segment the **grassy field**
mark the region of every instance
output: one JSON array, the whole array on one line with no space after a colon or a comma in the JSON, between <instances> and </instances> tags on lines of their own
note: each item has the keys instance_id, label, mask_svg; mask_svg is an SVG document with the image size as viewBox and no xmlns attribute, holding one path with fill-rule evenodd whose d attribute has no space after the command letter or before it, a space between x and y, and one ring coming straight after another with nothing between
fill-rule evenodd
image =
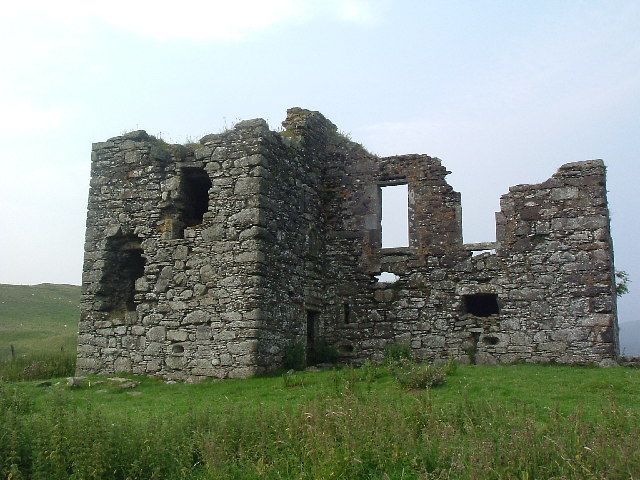
<instances>
[{"instance_id":1,"label":"grassy field","mask_svg":"<svg viewBox=\"0 0 640 480\"><path fill-rule=\"evenodd\" d=\"M640 370L620 367L608 369L556 366L461 366L438 388L411 391L401 388L386 368L371 365L358 369L348 368L242 380L211 381L200 384L166 384L158 379L127 377L141 383L135 386L107 377L89 377L81 388L68 388L64 380L4 383L0 387L0 457L4 456L0 475L27 478L279 478L403 479L434 478L494 479L573 478L639 478L640 454L636 444L640 434Z\"/></svg>"},{"instance_id":2,"label":"grassy field","mask_svg":"<svg viewBox=\"0 0 640 480\"><path fill-rule=\"evenodd\" d=\"M406 389L399 383L398 367L369 365L356 369L348 367L240 380L210 381L199 384L167 384L157 378L88 376L79 387L68 387L65 378L27 381L7 381L72 374L80 287L54 285L24 286L0 285L0 479L256 479L584 479L640 479L640 369L618 367L607 369L551 365L459 366L447 376L444 385L429 389ZM20 357L8 363L8 345L13 344Z\"/></svg>"},{"instance_id":3,"label":"grassy field","mask_svg":"<svg viewBox=\"0 0 640 480\"><path fill-rule=\"evenodd\" d=\"M34 354L49 354L62 349L69 351L75 350L79 312L80 286L44 284L32 286L24 285L10 285L0 284L0 362L11 357L10 345L13 345L17 356L30 356Z\"/></svg>"}]
</instances>

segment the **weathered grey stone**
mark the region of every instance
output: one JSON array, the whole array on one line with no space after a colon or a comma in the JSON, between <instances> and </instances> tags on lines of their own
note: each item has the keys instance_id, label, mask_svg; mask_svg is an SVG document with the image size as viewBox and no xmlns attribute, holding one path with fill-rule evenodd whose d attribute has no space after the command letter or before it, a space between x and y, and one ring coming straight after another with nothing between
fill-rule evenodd
<instances>
[{"instance_id":1,"label":"weathered grey stone","mask_svg":"<svg viewBox=\"0 0 640 480\"><path fill-rule=\"evenodd\" d=\"M216 280L217 276L217 274L213 266L209 265L205 265L200 268L200 274L201 280L203 283L212 282Z\"/></svg>"},{"instance_id":2,"label":"weathered grey stone","mask_svg":"<svg viewBox=\"0 0 640 480\"><path fill-rule=\"evenodd\" d=\"M500 199L501 211L496 214L497 242L463 244L460 195L445 180L449 173L439 159L420 154L379 158L339 135L335 126L319 113L296 108L288 110L283 133L270 132L263 120L247 121L224 133L203 137L202 145L166 146L141 131L93 145L83 280L82 315L78 331L78 373L128 371L184 380L245 376L279 367L285 350L296 342L325 341L339 350L342 360L359 363L369 358L381 359L389 342L407 343L418 359L456 359L489 363L518 361L609 364L617 355L616 303L604 164L600 161L570 163L540 185L515 185ZM409 212L409 247L381 249L380 188L406 182ZM396 283L378 283L375 277L385 270L399 277ZM496 250L473 256L471 251Z\"/></svg>"},{"instance_id":3,"label":"weathered grey stone","mask_svg":"<svg viewBox=\"0 0 640 480\"><path fill-rule=\"evenodd\" d=\"M198 310L188 313L183 320L182 324L193 324L206 323L210 321L211 319L210 315L206 312L201 310Z\"/></svg>"},{"instance_id":4,"label":"weathered grey stone","mask_svg":"<svg viewBox=\"0 0 640 480\"><path fill-rule=\"evenodd\" d=\"M118 357L120 358L116 358L115 362L113 363L113 367L116 372L130 372L131 370L131 359L124 357Z\"/></svg>"},{"instance_id":5,"label":"weathered grey stone","mask_svg":"<svg viewBox=\"0 0 640 480\"><path fill-rule=\"evenodd\" d=\"M174 342L185 342L188 338L188 334L186 331L180 330L168 330L166 336L167 340Z\"/></svg>"},{"instance_id":6,"label":"weathered grey stone","mask_svg":"<svg viewBox=\"0 0 640 480\"><path fill-rule=\"evenodd\" d=\"M202 231L202 236L205 241L214 241L223 240L225 237L225 228L221 225L214 225Z\"/></svg>"},{"instance_id":7,"label":"weathered grey stone","mask_svg":"<svg viewBox=\"0 0 640 480\"><path fill-rule=\"evenodd\" d=\"M165 362L168 368L176 370L178 369L182 369L185 365L185 358L181 356L169 356L165 358Z\"/></svg>"},{"instance_id":8,"label":"weathered grey stone","mask_svg":"<svg viewBox=\"0 0 640 480\"><path fill-rule=\"evenodd\" d=\"M173 273L173 266L165 266L162 270L156 282L155 286L154 291L158 292L162 292L166 291L172 279Z\"/></svg>"},{"instance_id":9,"label":"weathered grey stone","mask_svg":"<svg viewBox=\"0 0 640 480\"><path fill-rule=\"evenodd\" d=\"M86 377L82 376L77 376L73 377L68 377L67 380L67 386L73 388L77 388L83 386L86 380Z\"/></svg>"},{"instance_id":10,"label":"weathered grey stone","mask_svg":"<svg viewBox=\"0 0 640 480\"><path fill-rule=\"evenodd\" d=\"M229 222L237 226L242 227L249 227L255 225L260 225L263 223L261 219L261 210L258 208L247 208L229 217Z\"/></svg>"},{"instance_id":11,"label":"weathered grey stone","mask_svg":"<svg viewBox=\"0 0 640 480\"><path fill-rule=\"evenodd\" d=\"M166 337L166 328L163 326L156 326L149 329L146 336L148 340L153 342L164 341Z\"/></svg>"},{"instance_id":12,"label":"weathered grey stone","mask_svg":"<svg viewBox=\"0 0 640 480\"><path fill-rule=\"evenodd\" d=\"M259 178L255 177L242 177L237 180L234 190L234 195L254 195L260 193L260 183Z\"/></svg>"}]
</instances>

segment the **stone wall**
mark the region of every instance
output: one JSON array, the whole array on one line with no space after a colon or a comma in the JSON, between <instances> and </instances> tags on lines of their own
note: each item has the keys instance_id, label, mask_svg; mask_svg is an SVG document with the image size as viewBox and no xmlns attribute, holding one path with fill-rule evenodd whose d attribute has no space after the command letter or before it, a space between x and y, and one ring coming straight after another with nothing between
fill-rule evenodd
<instances>
[{"instance_id":1,"label":"stone wall","mask_svg":"<svg viewBox=\"0 0 640 480\"><path fill-rule=\"evenodd\" d=\"M317 112L290 108L282 132L271 132L263 120L242 121L234 129L185 146L167 144L139 131L93 145L78 353L78 372L130 371L183 379L246 376L279 367L286 350L298 341L311 350L325 340L338 349L344 361L358 362L381 357L388 343L407 343L422 360L453 357L472 362L555 361L568 363L607 362L618 354L613 256L606 196L605 168L601 160L566 164L546 183L515 186L501 199L496 244L475 246L462 243L460 196L444 179L448 173L439 160L422 154L379 158L337 133L336 127ZM409 191L409 247L381 249L380 187L406 183ZM379 283L375 276L385 271L399 275L396 283ZM473 249L494 248L495 252L472 256Z\"/></svg>"}]
</instances>

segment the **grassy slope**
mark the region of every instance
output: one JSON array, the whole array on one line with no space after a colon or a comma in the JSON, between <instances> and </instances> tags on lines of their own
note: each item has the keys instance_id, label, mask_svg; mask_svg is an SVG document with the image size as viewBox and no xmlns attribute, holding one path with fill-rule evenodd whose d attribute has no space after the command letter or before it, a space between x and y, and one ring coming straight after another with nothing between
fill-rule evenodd
<instances>
[{"instance_id":1,"label":"grassy slope","mask_svg":"<svg viewBox=\"0 0 640 480\"><path fill-rule=\"evenodd\" d=\"M45 284L32 286L26 285L10 285L0 284L0 362L10 356L10 345L14 345L17 355L27 355L52 352L63 347L67 350L75 349L79 312L80 286Z\"/></svg>"}]
</instances>

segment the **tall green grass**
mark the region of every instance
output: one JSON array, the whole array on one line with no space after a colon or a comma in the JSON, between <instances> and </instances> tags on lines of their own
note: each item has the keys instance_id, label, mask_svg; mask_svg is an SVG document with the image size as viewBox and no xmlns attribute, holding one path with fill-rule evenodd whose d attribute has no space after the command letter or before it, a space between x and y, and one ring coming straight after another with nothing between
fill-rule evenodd
<instances>
[{"instance_id":1,"label":"tall green grass","mask_svg":"<svg viewBox=\"0 0 640 480\"><path fill-rule=\"evenodd\" d=\"M34 354L27 356L21 356L8 360L0 361L0 381L13 381L47 379L57 377L71 376L74 374L76 362L76 354L75 350L71 352L62 350L61 351L50 353Z\"/></svg>"},{"instance_id":2,"label":"tall green grass","mask_svg":"<svg viewBox=\"0 0 640 480\"><path fill-rule=\"evenodd\" d=\"M637 374L624 369L601 370L560 367L460 367L442 388L405 391L390 377L388 369L368 365L363 369L346 369L314 373L298 373L300 382L292 382L278 377L192 385L164 385L144 380L139 396L107 392L100 376L89 379L94 386L71 390L60 387L41 388L24 384L0 384L0 478L69 479L195 479L256 478L279 479L528 479L637 478L640 468L640 454L636 445L640 434L640 413L637 404L627 401L626 381L632 391L638 383ZM575 390L588 403L569 403L561 397ZM547 396L541 402L513 397L533 391ZM186 405L172 404L181 394L195 401ZM146 394L155 406L151 411L141 409ZM555 377L562 387L550 392L548 383ZM596 407L588 404L604 396L605 400ZM500 383L506 391L492 395ZM527 385L518 391L515 378ZM616 391L627 406L617 404ZM489 390L477 389L486 383Z\"/></svg>"}]
</instances>

